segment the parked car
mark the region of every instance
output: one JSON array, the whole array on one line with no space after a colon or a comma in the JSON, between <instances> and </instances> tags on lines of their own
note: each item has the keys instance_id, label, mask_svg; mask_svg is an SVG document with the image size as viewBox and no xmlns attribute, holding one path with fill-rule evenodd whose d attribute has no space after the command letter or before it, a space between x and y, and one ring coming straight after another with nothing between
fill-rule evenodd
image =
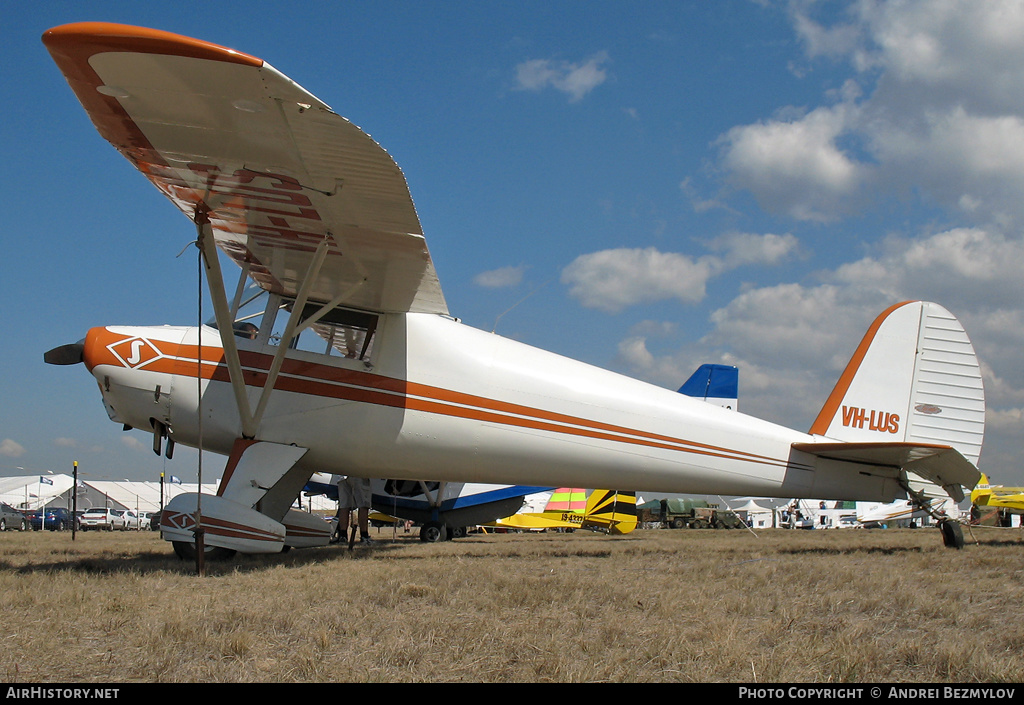
<instances>
[{"instance_id":1,"label":"parked car","mask_svg":"<svg viewBox=\"0 0 1024 705\"><path fill-rule=\"evenodd\" d=\"M149 519L149 526L150 530L155 531L160 531L160 524L161 520L162 510L158 510L158 511L151 513Z\"/></svg>"},{"instance_id":2,"label":"parked car","mask_svg":"<svg viewBox=\"0 0 1024 705\"><path fill-rule=\"evenodd\" d=\"M23 513L0 501L0 531L17 530L24 531L29 529L29 522Z\"/></svg>"},{"instance_id":3,"label":"parked car","mask_svg":"<svg viewBox=\"0 0 1024 705\"><path fill-rule=\"evenodd\" d=\"M33 530L40 530L44 528L53 531L58 531L71 530L74 524L74 517L72 512L65 508L48 508L41 511L34 511L29 517Z\"/></svg>"},{"instance_id":4,"label":"parked car","mask_svg":"<svg viewBox=\"0 0 1024 705\"><path fill-rule=\"evenodd\" d=\"M120 521L118 528L122 530L139 530L143 528L148 528L149 520L149 513L130 509L123 511L120 517Z\"/></svg>"},{"instance_id":5,"label":"parked car","mask_svg":"<svg viewBox=\"0 0 1024 705\"><path fill-rule=\"evenodd\" d=\"M82 515L80 522L80 528L82 531L91 530L102 530L113 531L116 527L119 517L112 509L99 507L86 510Z\"/></svg>"}]
</instances>

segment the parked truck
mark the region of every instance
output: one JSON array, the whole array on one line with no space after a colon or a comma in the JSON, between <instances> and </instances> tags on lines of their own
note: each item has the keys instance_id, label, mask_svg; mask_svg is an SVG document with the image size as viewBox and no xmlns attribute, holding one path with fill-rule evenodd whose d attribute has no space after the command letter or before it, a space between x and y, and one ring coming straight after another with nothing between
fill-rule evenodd
<instances>
[{"instance_id":1,"label":"parked truck","mask_svg":"<svg viewBox=\"0 0 1024 705\"><path fill-rule=\"evenodd\" d=\"M720 509L718 505L702 500L686 498L673 498L650 501L637 508L639 521L646 526L659 526L666 528L742 528L743 524L735 512L727 509Z\"/></svg>"}]
</instances>

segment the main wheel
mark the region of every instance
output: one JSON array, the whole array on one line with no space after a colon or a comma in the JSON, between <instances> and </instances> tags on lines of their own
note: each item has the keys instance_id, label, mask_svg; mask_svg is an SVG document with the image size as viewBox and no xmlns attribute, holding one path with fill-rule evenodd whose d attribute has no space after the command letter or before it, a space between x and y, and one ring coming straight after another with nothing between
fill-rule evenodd
<instances>
[{"instance_id":1,"label":"main wheel","mask_svg":"<svg viewBox=\"0 0 1024 705\"><path fill-rule=\"evenodd\" d=\"M428 522L421 527L420 534L420 540L426 542L444 542L447 538L447 531L445 525L437 522Z\"/></svg>"},{"instance_id":2,"label":"main wheel","mask_svg":"<svg viewBox=\"0 0 1024 705\"><path fill-rule=\"evenodd\" d=\"M939 527L942 534L943 542L944 546L951 548L961 549L964 545L964 541L961 526L957 523L948 519L940 522Z\"/></svg>"},{"instance_id":3,"label":"main wheel","mask_svg":"<svg viewBox=\"0 0 1024 705\"><path fill-rule=\"evenodd\" d=\"M220 547L210 546L204 547L204 555L207 560L218 562L229 560L236 554L235 550ZM197 554L196 549L194 544L182 541L174 541L172 544L175 554L182 560L195 561Z\"/></svg>"},{"instance_id":4,"label":"main wheel","mask_svg":"<svg viewBox=\"0 0 1024 705\"><path fill-rule=\"evenodd\" d=\"M448 536L449 540L458 538L462 538L466 536L466 527L450 527L448 532Z\"/></svg>"}]
</instances>

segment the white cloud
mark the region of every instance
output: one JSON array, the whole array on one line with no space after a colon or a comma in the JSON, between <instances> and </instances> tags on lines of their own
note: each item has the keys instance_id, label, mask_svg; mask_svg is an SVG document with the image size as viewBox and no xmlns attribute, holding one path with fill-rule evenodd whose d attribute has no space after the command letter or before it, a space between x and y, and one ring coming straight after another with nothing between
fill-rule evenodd
<instances>
[{"instance_id":1,"label":"white cloud","mask_svg":"<svg viewBox=\"0 0 1024 705\"><path fill-rule=\"evenodd\" d=\"M474 284L487 288L506 288L515 286L522 282L526 267L522 265L518 266L510 266L482 272L476 275L473 279Z\"/></svg>"},{"instance_id":2,"label":"white cloud","mask_svg":"<svg viewBox=\"0 0 1024 705\"><path fill-rule=\"evenodd\" d=\"M0 454L9 457L19 457L25 453L25 448L15 441L11 439L5 439L0 442Z\"/></svg>"},{"instance_id":3,"label":"white cloud","mask_svg":"<svg viewBox=\"0 0 1024 705\"><path fill-rule=\"evenodd\" d=\"M709 255L696 258L679 253L664 253L652 247L641 249L618 248L581 255L563 270L561 281L570 287L569 293L584 306L614 313L630 306L674 298L685 303L696 303L704 299L708 281L724 272L740 266L756 264L775 265L796 249L797 239L791 235L731 233L708 242L709 249L721 252L721 256Z\"/></svg>"},{"instance_id":4,"label":"white cloud","mask_svg":"<svg viewBox=\"0 0 1024 705\"><path fill-rule=\"evenodd\" d=\"M710 250L724 253L723 269L730 269L745 265L777 265L794 253L798 245L798 239L790 234L779 235L770 233L762 235L750 233L730 232L718 237L709 243Z\"/></svg>"},{"instance_id":5,"label":"white cloud","mask_svg":"<svg viewBox=\"0 0 1024 705\"><path fill-rule=\"evenodd\" d=\"M516 66L516 78L518 87L523 90L539 91L551 87L568 95L571 102L577 102L606 80L607 72L603 65L609 61L608 53L602 51L581 63L574 63L544 59L535 59L524 62Z\"/></svg>"},{"instance_id":6,"label":"white cloud","mask_svg":"<svg viewBox=\"0 0 1024 705\"><path fill-rule=\"evenodd\" d=\"M135 450L147 450L151 449L151 446L143 443L133 436L125 434L125 435L120 436L121 443L128 448Z\"/></svg>"},{"instance_id":7,"label":"white cloud","mask_svg":"<svg viewBox=\"0 0 1024 705\"><path fill-rule=\"evenodd\" d=\"M698 261L680 253L662 253L654 247L643 249L612 249L579 256L562 271L562 282L570 286L570 294L585 306L613 313L635 304L675 298L686 303L698 302L704 298L706 284L718 268L716 261L706 258Z\"/></svg>"},{"instance_id":8,"label":"white cloud","mask_svg":"<svg viewBox=\"0 0 1024 705\"><path fill-rule=\"evenodd\" d=\"M995 430L1008 430L1019 433L1024 430L1024 409L1018 408L998 410L989 409L986 413L986 427Z\"/></svg>"},{"instance_id":9,"label":"white cloud","mask_svg":"<svg viewBox=\"0 0 1024 705\"><path fill-rule=\"evenodd\" d=\"M741 407L747 413L799 429L808 427L872 320L889 305L903 300L920 299L938 301L960 319L973 343L982 369L986 397L988 428L982 459L988 468L1016 472L1024 393L1024 375L1019 352L1024 346L1024 262L1024 242L979 228L957 228L916 238L889 238L873 254L816 274L819 284L792 283L747 289L710 315L711 329L704 337L661 355L647 349L647 338L633 330L619 345L618 360L636 376L668 387L681 382L699 362L720 361L739 366Z\"/></svg>"},{"instance_id":10,"label":"white cloud","mask_svg":"<svg viewBox=\"0 0 1024 705\"><path fill-rule=\"evenodd\" d=\"M655 359L646 346L646 338L640 336L636 336L622 340L618 345L618 352L619 358L632 368L638 368L648 370L654 365Z\"/></svg>"},{"instance_id":11,"label":"white cloud","mask_svg":"<svg viewBox=\"0 0 1024 705\"><path fill-rule=\"evenodd\" d=\"M858 50L862 41L860 28L855 24L841 24L830 27L825 27L811 19L802 9L793 13L794 28L798 36L805 46L807 55L812 58L823 56L835 58L839 58Z\"/></svg>"},{"instance_id":12,"label":"white cloud","mask_svg":"<svg viewBox=\"0 0 1024 705\"><path fill-rule=\"evenodd\" d=\"M979 223L1017 224L1024 219L1024 79L1024 3L1003 1L936 0L881 3L871 0L851 3L835 22L816 22L813 14L830 12L823 3L791 2L792 23L809 59L847 60L857 73L856 82L848 80L840 92L821 96L823 104L793 116L794 107L782 105L775 119L734 127L721 136L722 162L733 185L751 192L765 210L802 220L829 221L860 208L868 197L878 200L891 194L929 198Z\"/></svg>"},{"instance_id":13,"label":"white cloud","mask_svg":"<svg viewBox=\"0 0 1024 705\"><path fill-rule=\"evenodd\" d=\"M838 267L833 275L836 282L860 290L876 290L892 297L906 297L939 300L947 307L978 311L990 310L993 304L1017 306L1017 302L1024 301L1024 279L1019 275L1024 269L1024 242L1018 239L1009 239L999 232L980 228L957 228L915 239L891 238L885 242L883 254L867 257Z\"/></svg>"},{"instance_id":14,"label":"white cloud","mask_svg":"<svg viewBox=\"0 0 1024 705\"><path fill-rule=\"evenodd\" d=\"M771 212L784 212L799 220L829 221L850 207L851 203L860 193L871 169L852 158L838 146L838 141L856 123L857 109L848 103L836 106L819 108L797 119L782 120L778 119L732 128L718 141L723 147L723 164L729 172L732 183L753 193L762 207Z\"/></svg>"}]
</instances>

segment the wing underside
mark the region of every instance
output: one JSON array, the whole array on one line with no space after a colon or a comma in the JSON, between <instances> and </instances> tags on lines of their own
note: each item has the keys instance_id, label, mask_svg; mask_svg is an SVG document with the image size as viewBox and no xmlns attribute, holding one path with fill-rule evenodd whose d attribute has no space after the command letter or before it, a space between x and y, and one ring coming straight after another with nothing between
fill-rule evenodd
<instances>
[{"instance_id":1,"label":"wing underside","mask_svg":"<svg viewBox=\"0 0 1024 705\"><path fill-rule=\"evenodd\" d=\"M150 29L101 23L82 23L53 28L42 39L98 130L192 221L209 221L218 246L267 291L293 298L319 244L327 240L327 257L309 291L309 300L378 312L448 312L403 173L391 157L371 137L265 62L220 46Z\"/></svg>"}]
</instances>

